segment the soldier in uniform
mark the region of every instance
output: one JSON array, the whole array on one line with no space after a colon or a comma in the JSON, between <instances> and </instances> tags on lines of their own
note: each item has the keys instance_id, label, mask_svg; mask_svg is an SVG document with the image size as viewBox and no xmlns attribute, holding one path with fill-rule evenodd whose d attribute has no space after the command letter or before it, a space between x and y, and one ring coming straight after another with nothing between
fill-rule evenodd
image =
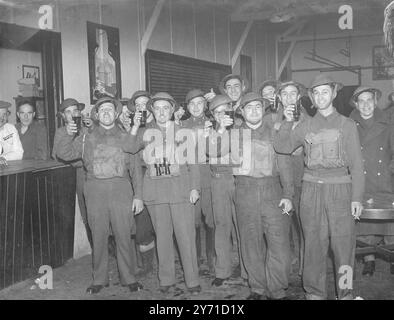
<instances>
[{"instance_id":1,"label":"soldier in uniform","mask_svg":"<svg viewBox=\"0 0 394 320\"><path fill-rule=\"evenodd\" d=\"M200 228L203 226L205 231L206 254L208 267L211 272L214 272L214 229L212 203L211 190L211 175L205 152L201 152L202 159L196 158L198 162L200 174L200 188L201 186L200 199L195 203L196 227L196 243L198 263L201 264L201 240L200 236L201 232ZM205 122L209 120L205 113L207 108L207 102L203 91L199 89L193 89L188 92L186 96L186 102L188 110L191 115L187 120L182 121L182 127L195 130L196 140L200 138L200 134L204 131ZM196 155L199 155L198 150L196 150Z\"/></svg>"},{"instance_id":2,"label":"soldier in uniform","mask_svg":"<svg viewBox=\"0 0 394 320\"><path fill-rule=\"evenodd\" d=\"M242 76L235 74L227 74L221 81L219 85L219 89L222 95L227 95L232 101L232 105L234 112L239 108L241 99L243 95L246 91L248 89L248 85L246 81Z\"/></svg>"},{"instance_id":3,"label":"soldier in uniform","mask_svg":"<svg viewBox=\"0 0 394 320\"><path fill-rule=\"evenodd\" d=\"M151 218L145 205L143 211L139 214L135 216L135 222L136 226L135 235L135 240L140 254L137 254L137 259L143 270L138 274L141 276L145 275L153 271L153 263L155 252L155 236ZM150 93L144 90L135 91L127 104L127 109L124 108L122 113L119 117L124 129L129 132L131 130L132 118L136 112L146 112L146 126L151 126L154 122L154 118L152 112L147 109L147 103L150 101L151 97ZM145 163L142 160L142 152L139 152L138 156L142 167L142 173L144 176L146 169Z\"/></svg>"},{"instance_id":4,"label":"soldier in uniform","mask_svg":"<svg viewBox=\"0 0 394 320\"><path fill-rule=\"evenodd\" d=\"M66 98L60 105L58 112L58 116L61 118L64 125L57 129L55 135L54 139L54 143L52 153L52 158L56 159L61 161L58 156L58 149L59 141L64 138L68 136L66 126L70 122L72 122L72 116L75 111L81 111L84 109L85 105L72 98ZM82 220L85 226L87 237L91 248L93 248L93 241L90 227L88 221L85 197L83 191L86 178L86 172L81 159L77 159L72 161L67 162L76 168L76 192ZM88 129L84 127L81 131L82 134L87 132Z\"/></svg>"},{"instance_id":5,"label":"soldier in uniform","mask_svg":"<svg viewBox=\"0 0 394 320\"><path fill-rule=\"evenodd\" d=\"M356 123L360 139L361 146L364 165L364 172L366 180L364 198L364 203L379 205L391 205L394 201L394 192L392 184L394 168L394 129L389 119L384 112L377 107L377 103L381 96L381 91L375 88L369 87L360 87L355 90L351 100L357 108L351 112L350 116ZM372 245L376 245L382 240L387 244L394 244L394 222L379 223L360 221L357 225L357 239L365 243ZM372 276L375 270L375 256L373 254L364 256L364 266L362 274ZM394 275L394 263L391 263L390 271Z\"/></svg>"},{"instance_id":6,"label":"soldier in uniform","mask_svg":"<svg viewBox=\"0 0 394 320\"><path fill-rule=\"evenodd\" d=\"M213 211L215 230L215 251L216 255L215 270L215 278L212 283L213 286L220 286L235 273L239 273L238 269L240 269L242 278L246 279L246 274L241 256L240 245L238 245L238 255L239 265L232 271L232 262L231 251L232 243L231 238L235 236L239 244L239 236L235 210L234 197L235 188L233 172L233 168L236 164L232 163L228 154L223 157L217 152L217 141L220 135L217 131L222 120L226 112L232 111L232 100L226 95L216 95L209 104L209 110L214 118L214 122L206 122L206 127L208 136L207 151L209 158L212 179L211 184ZM228 127L232 126L228 123Z\"/></svg>"},{"instance_id":7,"label":"soldier in uniform","mask_svg":"<svg viewBox=\"0 0 394 320\"><path fill-rule=\"evenodd\" d=\"M278 114L277 110L273 110L273 109L275 105L276 92L280 83L279 81L273 80L267 80L262 83L261 83L259 87L258 92L262 97L268 100L269 100L270 104L265 113L272 112L272 116L275 117L274 121L276 121L277 119L275 118L280 117L279 122L283 116L283 112L279 114Z\"/></svg>"},{"instance_id":8,"label":"soldier in uniform","mask_svg":"<svg viewBox=\"0 0 394 320\"><path fill-rule=\"evenodd\" d=\"M154 117L151 111L147 109L147 105L150 100L151 96L149 92L144 90L139 90L134 92L127 104L127 108L123 110L122 114L119 118L127 130L131 130L131 122L130 115L131 113L140 112L147 111L146 122L148 125L154 121Z\"/></svg>"},{"instance_id":9,"label":"soldier in uniform","mask_svg":"<svg viewBox=\"0 0 394 320\"><path fill-rule=\"evenodd\" d=\"M291 239L293 243L293 248L292 252L293 258L292 264L298 260L299 264L299 275L302 275L304 244L300 218L300 203L302 180L304 169L303 147L301 146L292 153L291 158L293 177L294 190L293 207L296 213L292 216L291 233ZM271 113L272 119L274 122L276 128L279 128L282 122L283 110L291 105L298 107L298 119L293 123L294 128L300 122L310 117L300 103L300 99L306 92L305 87L300 83L293 81L278 83L276 94L280 100L279 109Z\"/></svg>"},{"instance_id":10,"label":"soldier in uniform","mask_svg":"<svg viewBox=\"0 0 394 320\"><path fill-rule=\"evenodd\" d=\"M20 140L18 132L14 125L8 123L8 118L10 113L9 108L12 107L10 103L4 101L0 101L0 167L8 165L7 161L14 160L22 160L24 151Z\"/></svg>"},{"instance_id":11,"label":"soldier in uniform","mask_svg":"<svg viewBox=\"0 0 394 320\"><path fill-rule=\"evenodd\" d=\"M138 214L143 208L141 197L137 194L132 198L133 192L128 175L128 169L132 168L131 176L135 190L142 190L138 186L141 182L141 165L134 165L130 162L136 159L125 152L132 145L130 135L115 125L115 121L121 110L122 106L120 102L110 97L102 97L96 103L93 109L100 125L94 127L91 131L75 137L77 130L74 121L68 122L66 126L67 135L61 137L58 142L57 149L57 156L62 159L68 161L81 158L87 171L87 179L84 188L89 224L92 230L93 244L93 282L86 292L90 294L95 294L101 291L104 287L109 285L108 272L108 238L110 230L110 226L115 237L116 245L116 254L121 284L128 287L131 292L142 290L142 285L135 280L135 264L130 234L134 219L134 213Z\"/></svg>"},{"instance_id":12,"label":"soldier in uniform","mask_svg":"<svg viewBox=\"0 0 394 320\"><path fill-rule=\"evenodd\" d=\"M159 273L160 291L165 294L169 294L173 290L176 281L175 274L175 264L173 234L175 235L180 254L186 285L190 294L197 294L202 290L199 284L195 237L195 215L193 206L199 198L199 167L185 160L181 162L177 154L179 142L176 138L177 132L182 129L171 119L177 105L172 96L164 92L157 92L150 100L148 107L155 117L155 123L148 127L139 129L141 113L136 113L130 135L134 138L134 154L144 148L144 158L147 168L144 176L143 191L143 199L149 211L156 234L156 241L159 264ZM194 151L195 145L192 135L187 142ZM194 163L196 159L190 159Z\"/></svg>"},{"instance_id":13,"label":"soldier in uniform","mask_svg":"<svg viewBox=\"0 0 394 320\"><path fill-rule=\"evenodd\" d=\"M242 257L248 276L251 293L247 299L259 300L265 297L269 299L287 299L285 290L287 289L290 264L290 251L289 232L291 219L289 215L292 209L293 185L292 180L291 161L289 155L277 155L273 149L274 123L270 117L264 117L265 108L269 106L269 101L251 91L243 96L240 106L245 122L240 126L233 127L239 130L239 135L230 138L224 126L232 124L232 120L226 116L221 119L218 132L223 132L227 137L223 139L220 147L222 156L231 149L226 144L234 148L239 145L240 167L234 168L235 182L235 200L237 219L239 229ZM232 158L236 159L237 153L232 152Z\"/></svg>"},{"instance_id":14,"label":"soldier in uniform","mask_svg":"<svg viewBox=\"0 0 394 320\"><path fill-rule=\"evenodd\" d=\"M246 79L241 76L237 74L229 74L224 77L221 81L219 85L219 89L222 95L226 95L232 100L231 104L234 112L234 123L240 126L243 120L241 112L239 108L241 99L243 95L247 92L249 85Z\"/></svg>"},{"instance_id":15,"label":"soldier in uniform","mask_svg":"<svg viewBox=\"0 0 394 320\"><path fill-rule=\"evenodd\" d=\"M329 245L332 250L334 259L338 299L352 299L352 275L355 253L355 220L361 215L364 184L363 166L360 143L356 126L354 121L339 114L331 104L342 85L324 74L320 74L312 81L309 91L310 96L319 112L312 118L306 119L293 128L294 106L290 105L284 111L286 121L281 126L274 142L274 147L278 153L289 154L303 144L305 152L305 166L303 180L300 209L301 221L305 239L305 247L303 277L303 283L307 299L327 299L326 280L326 261ZM346 285L342 285L341 276L347 277Z\"/></svg>"}]
</instances>

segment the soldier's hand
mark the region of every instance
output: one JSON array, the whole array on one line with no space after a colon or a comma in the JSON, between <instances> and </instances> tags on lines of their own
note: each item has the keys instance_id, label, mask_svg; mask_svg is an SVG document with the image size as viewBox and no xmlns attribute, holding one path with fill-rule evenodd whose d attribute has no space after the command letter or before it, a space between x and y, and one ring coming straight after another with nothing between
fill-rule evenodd
<instances>
[{"instance_id":1,"label":"soldier's hand","mask_svg":"<svg viewBox=\"0 0 394 320\"><path fill-rule=\"evenodd\" d=\"M205 121L204 125L203 134L206 139L209 136L210 132L210 131L213 127L213 123L210 121Z\"/></svg>"},{"instance_id":2,"label":"soldier's hand","mask_svg":"<svg viewBox=\"0 0 394 320\"><path fill-rule=\"evenodd\" d=\"M131 133L132 135L136 135L141 123L142 113L141 111L136 111L133 120L133 127L131 129Z\"/></svg>"},{"instance_id":3,"label":"soldier's hand","mask_svg":"<svg viewBox=\"0 0 394 320\"><path fill-rule=\"evenodd\" d=\"M132 205L132 211L133 211L135 215L137 215L142 212L144 207L143 202L142 200L138 199L134 199Z\"/></svg>"},{"instance_id":4,"label":"soldier's hand","mask_svg":"<svg viewBox=\"0 0 394 320\"><path fill-rule=\"evenodd\" d=\"M286 119L286 121L290 122L293 121L294 121L294 113L295 107L294 105L290 105L284 108L284 115Z\"/></svg>"},{"instance_id":5,"label":"soldier's hand","mask_svg":"<svg viewBox=\"0 0 394 320\"><path fill-rule=\"evenodd\" d=\"M224 116L220 119L218 132L223 134L226 129L226 127L233 125L234 121L231 117L227 115L222 115Z\"/></svg>"},{"instance_id":6,"label":"soldier's hand","mask_svg":"<svg viewBox=\"0 0 394 320\"><path fill-rule=\"evenodd\" d=\"M362 213L363 207L362 203L360 202L353 201L352 203L351 201L351 208L352 216L355 218L353 219L359 220Z\"/></svg>"},{"instance_id":7,"label":"soldier's hand","mask_svg":"<svg viewBox=\"0 0 394 320\"><path fill-rule=\"evenodd\" d=\"M190 201L193 205L194 204L198 201L199 197L199 193L198 190L194 189L190 192Z\"/></svg>"},{"instance_id":8,"label":"soldier's hand","mask_svg":"<svg viewBox=\"0 0 394 320\"><path fill-rule=\"evenodd\" d=\"M216 94L213 90L213 88L211 88L210 92L209 92L204 95L204 97L208 102L212 100L216 95Z\"/></svg>"},{"instance_id":9,"label":"soldier's hand","mask_svg":"<svg viewBox=\"0 0 394 320\"><path fill-rule=\"evenodd\" d=\"M84 124L87 128L89 128L93 126L93 120L90 118L85 118L82 120Z\"/></svg>"},{"instance_id":10,"label":"soldier's hand","mask_svg":"<svg viewBox=\"0 0 394 320\"><path fill-rule=\"evenodd\" d=\"M72 136L76 134L77 134L78 130L77 131L77 126L73 120L72 120L66 124L66 131L68 135Z\"/></svg>"},{"instance_id":11,"label":"soldier's hand","mask_svg":"<svg viewBox=\"0 0 394 320\"><path fill-rule=\"evenodd\" d=\"M282 198L279 204L279 207L282 207L282 213L290 215L290 212L293 208L291 200L286 198Z\"/></svg>"},{"instance_id":12,"label":"soldier's hand","mask_svg":"<svg viewBox=\"0 0 394 320\"><path fill-rule=\"evenodd\" d=\"M120 114L119 119L123 126L126 130L128 132L130 131L131 127L131 121L130 116L131 112L127 109L128 110L125 110Z\"/></svg>"},{"instance_id":13,"label":"soldier's hand","mask_svg":"<svg viewBox=\"0 0 394 320\"><path fill-rule=\"evenodd\" d=\"M8 166L7 160L3 157L0 157L0 168L4 168L4 167Z\"/></svg>"},{"instance_id":14,"label":"soldier's hand","mask_svg":"<svg viewBox=\"0 0 394 320\"><path fill-rule=\"evenodd\" d=\"M176 123L179 124L180 120L185 113L185 109L184 111L183 107L180 107L174 114L174 118Z\"/></svg>"}]
</instances>

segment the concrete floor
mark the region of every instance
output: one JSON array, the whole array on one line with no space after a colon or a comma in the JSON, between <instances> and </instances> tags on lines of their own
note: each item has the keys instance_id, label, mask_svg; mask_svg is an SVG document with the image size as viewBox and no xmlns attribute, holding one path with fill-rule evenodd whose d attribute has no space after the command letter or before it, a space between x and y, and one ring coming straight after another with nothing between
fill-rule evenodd
<instances>
[{"instance_id":1,"label":"concrete floor","mask_svg":"<svg viewBox=\"0 0 394 320\"><path fill-rule=\"evenodd\" d=\"M115 259L111 257L110 264L110 287L102 290L99 294L92 296L85 293L86 289L91 283L91 256L89 255L76 260L71 260L65 265L53 271L53 289L42 290L35 284L34 279L27 280L0 291L0 299L33 299L54 300L61 299L109 300L113 299L126 300L162 300L166 299L183 300L241 300L248 296L249 290L246 284L239 278L232 278L227 285L216 289L210 285L214 277L206 273L200 276L202 291L199 295L191 296L186 290L183 279L183 274L178 260L176 264L177 283L174 292L168 296L161 294L158 290L157 268L155 263L155 272L139 280L144 285L144 289L140 292L131 294L128 289L120 286ZM361 276L362 263L356 262L356 278L354 282L354 294L365 299L375 299L390 300L394 299L394 276L389 273L389 264L383 260L377 259L375 274L371 277L365 277ZM294 264L287 293L291 299L300 300L304 298L300 277L297 274L298 266ZM332 268L329 268L328 274L329 286L329 298L334 299L333 278ZM201 268L207 272L207 267L203 264Z\"/></svg>"}]
</instances>

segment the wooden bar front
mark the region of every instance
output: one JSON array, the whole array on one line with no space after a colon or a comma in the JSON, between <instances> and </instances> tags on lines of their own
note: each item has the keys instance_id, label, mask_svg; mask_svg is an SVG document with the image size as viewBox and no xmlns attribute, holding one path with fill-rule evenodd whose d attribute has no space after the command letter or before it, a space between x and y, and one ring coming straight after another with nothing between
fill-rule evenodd
<instances>
[{"instance_id":1,"label":"wooden bar front","mask_svg":"<svg viewBox=\"0 0 394 320\"><path fill-rule=\"evenodd\" d=\"M54 268L61 266L73 256L76 178L74 167L54 161L24 161L10 161L8 167L0 170L0 289L4 288L38 274L39 266L48 265Z\"/></svg>"}]
</instances>

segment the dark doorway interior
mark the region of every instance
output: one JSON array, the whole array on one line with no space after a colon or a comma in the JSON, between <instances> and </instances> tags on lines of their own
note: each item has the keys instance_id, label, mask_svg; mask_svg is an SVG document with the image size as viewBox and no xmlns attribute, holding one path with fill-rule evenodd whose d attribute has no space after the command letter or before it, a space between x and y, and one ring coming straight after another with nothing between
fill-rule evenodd
<instances>
[{"instance_id":1,"label":"dark doorway interior","mask_svg":"<svg viewBox=\"0 0 394 320\"><path fill-rule=\"evenodd\" d=\"M63 99L63 85L61 45L61 38L60 33L51 31L37 29L0 22L0 47L7 49L21 50L37 52L41 53L44 97L44 106L46 118L46 125L48 129L48 135L50 150L52 149L54 136L57 125L56 115L60 101Z\"/></svg>"}]
</instances>

